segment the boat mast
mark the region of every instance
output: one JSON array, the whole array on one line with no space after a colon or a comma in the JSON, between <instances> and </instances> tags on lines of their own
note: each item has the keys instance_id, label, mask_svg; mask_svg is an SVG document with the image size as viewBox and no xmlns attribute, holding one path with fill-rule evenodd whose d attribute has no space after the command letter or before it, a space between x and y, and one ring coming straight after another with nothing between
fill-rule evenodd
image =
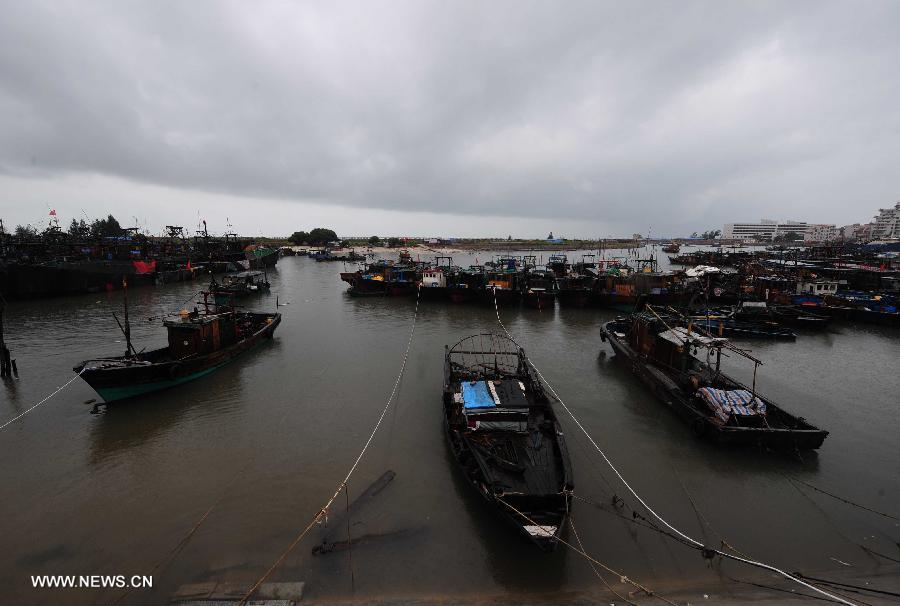
<instances>
[{"instance_id":1,"label":"boat mast","mask_svg":"<svg viewBox=\"0 0 900 606\"><path fill-rule=\"evenodd\" d=\"M128 301L127 277L123 276L123 283L122 281L124 297L124 326L119 320L115 312L113 312L113 316L126 339L126 352L125 357L130 358L137 355L137 353L134 349L131 342Z\"/></svg>"},{"instance_id":2,"label":"boat mast","mask_svg":"<svg viewBox=\"0 0 900 606\"><path fill-rule=\"evenodd\" d=\"M132 345L131 340L129 315L128 302L128 292L127 277L123 277L124 305L124 323L125 321L124 333L126 340L126 356L137 355Z\"/></svg>"}]
</instances>

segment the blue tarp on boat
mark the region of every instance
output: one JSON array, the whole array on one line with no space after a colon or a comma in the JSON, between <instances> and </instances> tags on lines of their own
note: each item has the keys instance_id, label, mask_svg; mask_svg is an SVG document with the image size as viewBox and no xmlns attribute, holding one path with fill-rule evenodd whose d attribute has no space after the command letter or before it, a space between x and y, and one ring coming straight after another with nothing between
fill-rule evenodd
<instances>
[{"instance_id":1,"label":"blue tarp on boat","mask_svg":"<svg viewBox=\"0 0 900 606\"><path fill-rule=\"evenodd\" d=\"M462 396L465 409L497 407L494 399L485 381L471 382L467 381L462 383Z\"/></svg>"}]
</instances>

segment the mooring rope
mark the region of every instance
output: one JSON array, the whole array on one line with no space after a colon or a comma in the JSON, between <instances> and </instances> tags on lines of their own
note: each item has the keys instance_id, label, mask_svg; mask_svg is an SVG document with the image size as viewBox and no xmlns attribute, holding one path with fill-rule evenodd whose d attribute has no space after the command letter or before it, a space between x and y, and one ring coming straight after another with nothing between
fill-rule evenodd
<instances>
[{"instance_id":1,"label":"mooring rope","mask_svg":"<svg viewBox=\"0 0 900 606\"><path fill-rule=\"evenodd\" d=\"M558 536L557 541L568 547L585 558L590 562L599 566L611 574L618 576L623 583L629 584L649 596L655 597L671 606L678 606L676 603L658 594L634 580L608 566L590 555L581 549L559 537ZM527 514L519 510L502 498L497 497L497 500L532 525L542 527L539 523L530 518Z\"/></svg>"},{"instance_id":2,"label":"mooring rope","mask_svg":"<svg viewBox=\"0 0 900 606\"><path fill-rule=\"evenodd\" d=\"M648 512L665 526L688 543L694 548L704 553L713 553L725 558L774 572L790 580L847 606L857 606L856 604L818 588L772 565L748 558L738 556L713 548L708 547L689 536L669 523L645 502L626 480L589 433L557 393L549 382L545 379L540 370L529 358L528 362L551 393L627 489ZM494 296L495 311L498 322L510 339L515 341L510 333L503 323L500 316L495 291Z\"/></svg>"},{"instance_id":3,"label":"mooring rope","mask_svg":"<svg viewBox=\"0 0 900 606\"><path fill-rule=\"evenodd\" d=\"M77 374L64 384L55 390L43 399L26 410L8 421L1 426L0 427L0 431L32 411L49 400L58 393L67 387L79 377L88 368L84 368Z\"/></svg>"},{"instance_id":4,"label":"mooring rope","mask_svg":"<svg viewBox=\"0 0 900 606\"><path fill-rule=\"evenodd\" d=\"M786 476L789 481L796 482L825 495L844 503L895 521L900 521L900 517L873 509L832 493L818 487L795 477L790 476Z\"/></svg>"},{"instance_id":5,"label":"mooring rope","mask_svg":"<svg viewBox=\"0 0 900 606\"><path fill-rule=\"evenodd\" d=\"M588 563L592 570L610 592L618 598L631 606L637 606L639 605L617 592L606 580L600 573L593 562L588 558ZM582 552L586 552L586 550L575 526L574 516L569 507L569 500L566 498L566 509L569 521L569 524L578 543L578 547ZM574 493L569 493L574 497Z\"/></svg>"},{"instance_id":6,"label":"mooring rope","mask_svg":"<svg viewBox=\"0 0 900 606\"><path fill-rule=\"evenodd\" d=\"M373 429L359 454L350 469L333 494L305 528L298 534L288 547L240 600L237 606L245 606L252 595L271 575L300 542L303 538L323 517L327 517L328 509L347 485L350 478L355 471L370 445L382 423L390 406L394 399L398 389L408 361L414 334L416 328L421 289L421 285L418 285L416 293L416 301L413 320L400 369L388 399Z\"/></svg>"}]
</instances>

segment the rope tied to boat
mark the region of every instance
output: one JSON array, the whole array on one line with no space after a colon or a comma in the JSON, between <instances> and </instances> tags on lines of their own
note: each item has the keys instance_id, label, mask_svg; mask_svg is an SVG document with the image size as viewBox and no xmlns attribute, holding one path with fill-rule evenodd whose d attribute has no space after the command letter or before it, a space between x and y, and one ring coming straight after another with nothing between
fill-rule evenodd
<instances>
[{"instance_id":1,"label":"rope tied to boat","mask_svg":"<svg viewBox=\"0 0 900 606\"><path fill-rule=\"evenodd\" d=\"M583 544L575 526L574 515L570 509L568 497L578 498L575 494L573 489L564 489L563 492L566 498L565 503L570 526L581 550L587 552ZM612 587L600 573L593 562L588 559L588 563L592 570L610 592L618 598L631 606L638 606L637 604L619 593ZM626 578L620 576L620 579Z\"/></svg>"},{"instance_id":2,"label":"rope tied to boat","mask_svg":"<svg viewBox=\"0 0 900 606\"><path fill-rule=\"evenodd\" d=\"M2 425L0 425L0 431L26 415L53 397L71 384L85 372L89 368L84 368L63 385L57 388L47 396L23 412L8 421Z\"/></svg>"},{"instance_id":3,"label":"rope tied to boat","mask_svg":"<svg viewBox=\"0 0 900 606\"><path fill-rule=\"evenodd\" d=\"M574 551L586 559L591 563L599 566L609 573L618 577L622 583L629 584L638 590L649 596L655 597L671 606L678 606L676 603L656 593L647 587L630 578L624 574L608 566L590 555L585 551L566 541L562 537L557 537L556 540ZM530 524L536 526L540 527L542 526L525 513L521 511L514 506L498 496L497 500L512 511ZM619 597L630 604L633 603L621 596ZM610 587L610 591L616 592Z\"/></svg>"},{"instance_id":4,"label":"rope tied to boat","mask_svg":"<svg viewBox=\"0 0 900 606\"><path fill-rule=\"evenodd\" d=\"M396 395L401 380L406 368L417 323L418 312L421 292L421 284L417 284L416 301L412 324L399 372L394 382L388 399L373 429L359 454L350 469L333 494L319 511L315 514L310 522L295 538L287 548L247 592L238 603L238 606L245 606L252 595L271 575L300 542L311 529L319 523L323 517L327 520L328 511L333 503L348 484L349 480L367 451L383 421Z\"/></svg>"},{"instance_id":5,"label":"rope tied to boat","mask_svg":"<svg viewBox=\"0 0 900 606\"><path fill-rule=\"evenodd\" d=\"M529 358L528 363L535 371L538 377L593 446L622 483L639 503L656 519L678 537L674 537L687 546L701 551L709 549L719 556L776 573L791 581L795 582L830 599L848 606L858 606L855 603L814 586L772 565L760 561L738 556L713 548L709 548L672 525L647 504L645 500L635 491L582 424L558 394L553 387L544 377L540 370ZM495 293L494 299L495 311L498 322L510 339L514 340L501 319Z\"/></svg>"}]
</instances>

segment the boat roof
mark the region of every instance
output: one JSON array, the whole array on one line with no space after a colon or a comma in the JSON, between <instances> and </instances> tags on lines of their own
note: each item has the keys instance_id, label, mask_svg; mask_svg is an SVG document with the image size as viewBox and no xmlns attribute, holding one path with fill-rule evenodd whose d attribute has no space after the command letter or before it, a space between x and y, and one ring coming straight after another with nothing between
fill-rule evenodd
<instances>
[{"instance_id":1,"label":"boat roof","mask_svg":"<svg viewBox=\"0 0 900 606\"><path fill-rule=\"evenodd\" d=\"M173 314L163 320L164 327L173 328L188 329L197 328L205 324L209 324L219 320L221 318L230 315L231 311L224 313L202 314L195 316L187 315L186 317L179 314Z\"/></svg>"},{"instance_id":2,"label":"boat roof","mask_svg":"<svg viewBox=\"0 0 900 606\"><path fill-rule=\"evenodd\" d=\"M726 343L727 339L715 337L708 337L693 331L689 333L686 328L678 326L659 333L659 337L676 345L681 346L689 341L693 344L697 344L707 346Z\"/></svg>"},{"instance_id":3,"label":"boat roof","mask_svg":"<svg viewBox=\"0 0 900 606\"><path fill-rule=\"evenodd\" d=\"M247 270L224 275L225 278L239 278L255 276L261 276L264 272L257 270Z\"/></svg>"}]
</instances>

